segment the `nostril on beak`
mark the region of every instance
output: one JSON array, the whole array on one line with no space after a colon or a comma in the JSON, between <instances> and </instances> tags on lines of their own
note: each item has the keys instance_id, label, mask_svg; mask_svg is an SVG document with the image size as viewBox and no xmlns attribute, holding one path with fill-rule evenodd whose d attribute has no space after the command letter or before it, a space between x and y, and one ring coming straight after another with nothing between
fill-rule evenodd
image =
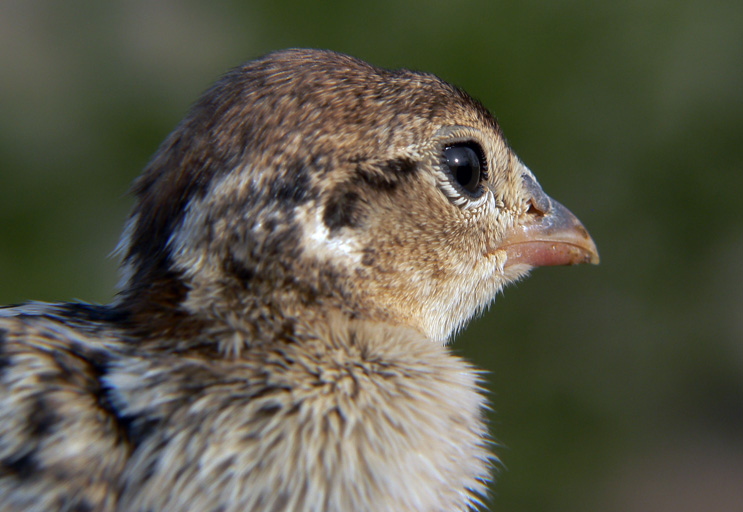
<instances>
[{"instance_id":1,"label":"nostril on beak","mask_svg":"<svg viewBox=\"0 0 743 512\"><path fill-rule=\"evenodd\" d=\"M543 210L537 205L536 201L533 198L529 200L529 205L527 211L526 210L527 215L537 216L539 217L543 216L548 212Z\"/></svg>"},{"instance_id":2,"label":"nostril on beak","mask_svg":"<svg viewBox=\"0 0 743 512\"><path fill-rule=\"evenodd\" d=\"M527 214L538 217L542 217L549 214L553 211L552 199L545 193L538 186L531 190L532 194L528 204Z\"/></svg>"},{"instance_id":3,"label":"nostril on beak","mask_svg":"<svg viewBox=\"0 0 743 512\"><path fill-rule=\"evenodd\" d=\"M530 196L527 214L541 217L548 214L552 211L552 205L550 197L546 194L535 180L528 174L524 174L522 177L526 191L528 192Z\"/></svg>"}]
</instances>

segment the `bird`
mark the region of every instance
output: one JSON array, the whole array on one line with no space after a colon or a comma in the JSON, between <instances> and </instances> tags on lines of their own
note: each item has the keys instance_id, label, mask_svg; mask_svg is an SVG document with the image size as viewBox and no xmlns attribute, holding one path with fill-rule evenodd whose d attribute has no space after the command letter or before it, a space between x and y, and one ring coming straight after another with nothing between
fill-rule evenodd
<instances>
[{"instance_id":1,"label":"bird","mask_svg":"<svg viewBox=\"0 0 743 512\"><path fill-rule=\"evenodd\" d=\"M372 511L451 512L482 508L497 460L488 431L483 372L450 351L450 340L505 287L540 266L599 263L597 247L579 219L545 192L509 146L494 115L468 94L431 74L403 69L387 70L329 50L291 49L270 53L227 72L205 92L158 149L132 187L134 204L117 247L122 279L111 304L32 302L0 309L0 509L6 511Z\"/></svg>"}]
</instances>

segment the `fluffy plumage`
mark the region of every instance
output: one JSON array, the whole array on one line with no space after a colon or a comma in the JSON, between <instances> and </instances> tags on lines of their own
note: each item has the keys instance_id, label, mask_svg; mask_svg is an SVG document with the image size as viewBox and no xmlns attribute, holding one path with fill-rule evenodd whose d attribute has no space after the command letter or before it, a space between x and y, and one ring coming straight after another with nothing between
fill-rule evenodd
<instances>
[{"instance_id":1,"label":"fluffy plumage","mask_svg":"<svg viewBox=\"0 0 743 512\"><path fill-rule=\"evenodd\" d=\"M477 370L447 350L444 343L508 283L525 275L532 266L598 261L595 245L577 219L543 193L530 171L514 155L489 111L465 93L431 75L404 70L386 71L341 54L312 50L290 50L269 55L229 72L210 89L166 140L134 186L136 202L119 247L122 258L122 291L112 305L34 304L0 310L0 510L403 511L461 511L476 507L485 490L491 462ZM478 159L459 168L462 154Z\"/></svg>"}]
</instances>

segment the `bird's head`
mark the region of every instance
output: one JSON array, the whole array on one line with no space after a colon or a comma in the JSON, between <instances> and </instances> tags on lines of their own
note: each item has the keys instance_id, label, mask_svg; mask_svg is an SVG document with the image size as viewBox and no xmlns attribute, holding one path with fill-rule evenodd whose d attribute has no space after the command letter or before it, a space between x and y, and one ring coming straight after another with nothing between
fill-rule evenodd
<instances>
[{"instance_id":1,"label":"bird's head","mask_svg":"<svg viewBox=\"0 0 743 512\"><path fill-rule=\"evenodd\" d=\"M269 55L231 71L207 92L161 147L134 187L137 201L120 246L123 256L123 287L119 305L133 314L137 324L176 337L180 328L200 329L215 320L250 339L258 335L252 325L284 325L293 315L322 310L412 327L436 341L443 341L492 300L501 287L525 275L534 266L598 262L596 247L583 226L569 211L547 196L507 144L495 119L478 101L434 76L405 70L386 71L344 55L318 50L289 50Z\"/></svg>"}]
</instances>

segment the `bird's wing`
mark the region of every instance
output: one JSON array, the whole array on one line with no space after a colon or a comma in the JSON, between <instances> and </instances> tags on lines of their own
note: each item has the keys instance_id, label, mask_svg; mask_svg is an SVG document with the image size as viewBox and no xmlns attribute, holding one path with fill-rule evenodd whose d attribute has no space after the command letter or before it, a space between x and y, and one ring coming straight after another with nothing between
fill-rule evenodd
<instances>
[{"instance_id":1,"label":"bird's wing","mask_svg":"<svg viewBox=\"0 0 743 512\"><path fill-rule=\"evenodd\" d=\"M65 320L56 307L35 304L28 307L0 309L0 510L107 510L112 508L117 491L112 487L126 460L129 449L125 431L110 402L100 378L108 356L92 322L89 329L81 328L79 322Z\"/></svg>"}]
</instances>

